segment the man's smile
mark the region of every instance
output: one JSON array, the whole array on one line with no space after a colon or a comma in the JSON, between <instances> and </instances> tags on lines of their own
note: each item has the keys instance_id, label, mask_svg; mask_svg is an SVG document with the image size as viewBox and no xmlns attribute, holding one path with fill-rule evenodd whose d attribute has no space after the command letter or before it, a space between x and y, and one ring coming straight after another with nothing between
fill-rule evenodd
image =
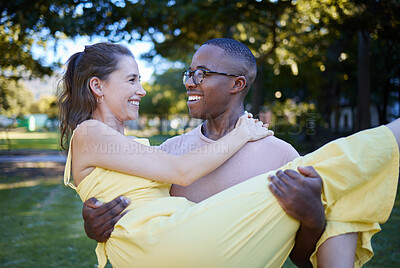
<instances>
[{"instance_id":1,"label":"man's smile","mask_svg":"<svg viewBox=\"0 0 400 268\"><path fill-rule=\"evenodd\" d=\"M188 97L188 101L196 101L201 99L204 97L197 95L191 95L189 96Z\"/></svg>"}]
</instances>

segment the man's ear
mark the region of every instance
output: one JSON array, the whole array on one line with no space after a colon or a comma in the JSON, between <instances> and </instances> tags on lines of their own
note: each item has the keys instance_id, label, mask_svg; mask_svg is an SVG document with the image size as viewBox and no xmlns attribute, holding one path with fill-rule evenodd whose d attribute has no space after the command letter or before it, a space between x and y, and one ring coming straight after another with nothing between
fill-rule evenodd
<instances>
[{"instance_id":1,"label":"man's ear","mask_svg":"<svg viewBox=\"0 0 400 268\"><path fill-rule=\"evenodd\" d=\"M235 82L231 90L231 93L238 93L244 90L247 86L247 81L245 77L246 76L239 76L235 78Z\"/></svg>"},{"instance_id":2,"label":"man's ear","mask_svg":"<svg viewBox=\"0 0 400 268\"><path fill-rule=\"evenodd\" d=\"M104 93L101 85L101 81L100 79L96 77L92 77L89 81L89 86L92 91L96 96L100 97L104 95Z\"/></svg>"}]
</instances>

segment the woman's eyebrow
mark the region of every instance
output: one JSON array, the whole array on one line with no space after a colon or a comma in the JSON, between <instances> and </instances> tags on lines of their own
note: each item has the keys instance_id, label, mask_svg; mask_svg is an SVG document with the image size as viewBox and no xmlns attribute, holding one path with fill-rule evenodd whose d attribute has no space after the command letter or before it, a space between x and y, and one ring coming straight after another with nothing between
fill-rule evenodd
<instances>
[{"instance_id":1,"label":"woman's eyebrow","mask_svg":"<svg viewBox=\"0 0 400 268\"><path fill-rule=\"evenodd\" d=\"M135 77L133 78L141 77L137 74L132 73L132 74L127 75L126 78L128 78Z\"/></svg>"}]
</instances>

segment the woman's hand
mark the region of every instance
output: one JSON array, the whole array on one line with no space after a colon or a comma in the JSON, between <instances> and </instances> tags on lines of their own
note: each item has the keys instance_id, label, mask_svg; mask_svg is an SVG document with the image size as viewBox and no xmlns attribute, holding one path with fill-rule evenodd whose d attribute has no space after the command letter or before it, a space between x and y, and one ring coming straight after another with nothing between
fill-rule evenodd
<instances>
[{"instance_id":1,"label":"woman's hand","mask_svg":"<svg viewBox=\"0 0 400 268\"><path fill-rule=\"evenodd\" d=\"M268 129L268 124L265 124L257 119L254 119L252 114L250 113L245 112L245 114L241 116L236 124L236 127L238 131L245 131L249 138L249 141L256 141L263 138L268 136L272 136L274 132Z\"/></svg>"}]
</instances>

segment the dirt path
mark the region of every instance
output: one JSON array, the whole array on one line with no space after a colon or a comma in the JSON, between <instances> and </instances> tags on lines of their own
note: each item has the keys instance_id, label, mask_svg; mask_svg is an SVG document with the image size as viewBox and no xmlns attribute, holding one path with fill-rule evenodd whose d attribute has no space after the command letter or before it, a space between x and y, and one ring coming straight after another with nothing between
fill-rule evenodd
<instances>
[{"instance_id":1,"label":"dirt path","mask_svg":"<svg viewBox=\"0 0 400 268\"><path fill-rule=\"evenodd\" d=\"M8 163L0 162L0 171L1 177L8 176L17 176L22 179L26 178L28 180L35 178L42 177L60 177L60 179L63 174L64 168L64 163L46 162L6 162Z\"/></svg>"},{"instance_id":2,"label":"dirt path","mask_svg":"<svg viewBox=\"0 0 400 268\"><path fill-rule=\"evenodd\" d=\"M21 181L30 180L40 178L50 177L54 178L56 177L61 179L64 171L65 155L62 155L60 152L47 150L22 150L20 151L13 151L11 155L7 154L0 154L0 182L4 182L11 177L17 178Z\"/></svg>"}]
</instances>

